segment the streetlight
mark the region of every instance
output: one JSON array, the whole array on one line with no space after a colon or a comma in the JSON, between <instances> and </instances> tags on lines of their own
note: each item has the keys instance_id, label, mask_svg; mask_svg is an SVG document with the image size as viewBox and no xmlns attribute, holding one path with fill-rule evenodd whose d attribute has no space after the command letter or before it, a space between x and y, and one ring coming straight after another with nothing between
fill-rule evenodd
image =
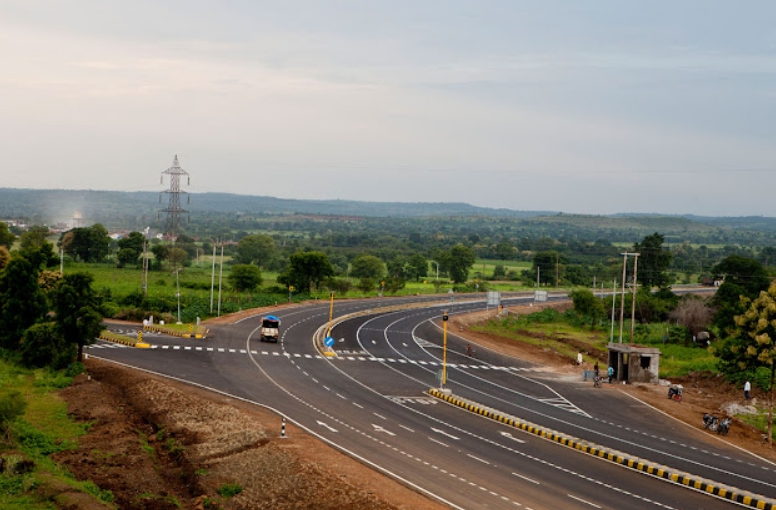
<instances>
[{"instance_id":1,"label":"streetlight","mask_svg":"<svg viewBox=\"0 0 776 510\"><path fill-rule=\"evenodd\" d=\"M433 260L430 260L428 261L436 264L436 281L438 281L439 277L439 264L438 262Z\"/></svg>"},{"instance_id":2,"label":"streetlight","mask_svg":"<svg viewBox=\"0 0 776 510\"><path fill-rule=\"evenodd\" d=\"M177 293L176 291L178 315L177 316L177 324L181 324L181 315L180 294L179 277L179 273L182 268L175 270L174 272L176 276L176 285Z\"/></svg>"}]
</instances>

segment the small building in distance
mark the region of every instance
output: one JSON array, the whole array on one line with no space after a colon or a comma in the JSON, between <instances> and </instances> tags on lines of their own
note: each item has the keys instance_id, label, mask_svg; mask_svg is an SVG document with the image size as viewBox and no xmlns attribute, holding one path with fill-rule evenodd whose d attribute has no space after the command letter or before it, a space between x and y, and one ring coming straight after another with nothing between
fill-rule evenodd
<instances>
[{"instance_id":1,"label":"small building in distance","mask_svg":"<svg viewBox=\"0 0 776 510\"><path fill-rule=\"evenodd\" d=\"M630 344L618 343L608 343L608 365L614 368L615 375L614 379L618 381L624 381L628 383L638 382L649 383L659 383L659 358L661 354L659 349Z\"/></svg>"}]
</instances>

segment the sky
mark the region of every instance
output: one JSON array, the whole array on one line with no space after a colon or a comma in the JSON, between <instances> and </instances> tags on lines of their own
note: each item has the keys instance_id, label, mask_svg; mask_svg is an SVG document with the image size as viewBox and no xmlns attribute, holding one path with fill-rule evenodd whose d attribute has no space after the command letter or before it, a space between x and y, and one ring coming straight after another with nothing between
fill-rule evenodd
<instances>
[{"instance_id":1,"label":"sky","mask_svg":"<svg viewBox=\"0 0 776 510\"><path fill-rule=\"evenodd\" d=\"M776 216L776 86L776 3L769 1L624 1L415 0L367 1L149 0L0 0L0 187L159 191L170 186L159 179L176 154L192 185L182 187L193 195L189 209L196 210L196 194L211 191L290 198L412 202L466 202L477 206L587 214L638 213Z\"/></svg>"}]
</instances>

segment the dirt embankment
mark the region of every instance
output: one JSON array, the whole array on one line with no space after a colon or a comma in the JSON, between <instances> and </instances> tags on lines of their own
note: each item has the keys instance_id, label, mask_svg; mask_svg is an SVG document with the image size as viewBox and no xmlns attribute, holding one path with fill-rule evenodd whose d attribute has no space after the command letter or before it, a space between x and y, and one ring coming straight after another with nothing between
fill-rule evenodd
<instances>
[{"instance_id":1,"label":"dirt embankment","mask_svg":"<svg viewBox=\"0 0 776 510\"><path fill-rule=\"evenodd\" d=\"M339 453L290 424L286 428L287 439L280 439L281 418L260 408L180 384L92 359L87 361L88 376L78 376L75 384L60 392L75 419L93 423L77 450L59 453L55 459L64 464L80 479L90 479L103 489L113 491L116 505L122 509L172 510L180 509L262 509L439 510L443 507ZM100 503L83 499L62 508L85 510L104 508ZM230 498L219 494L237 486L241 487L240 493Z\"/></svg>"}]
</instances>

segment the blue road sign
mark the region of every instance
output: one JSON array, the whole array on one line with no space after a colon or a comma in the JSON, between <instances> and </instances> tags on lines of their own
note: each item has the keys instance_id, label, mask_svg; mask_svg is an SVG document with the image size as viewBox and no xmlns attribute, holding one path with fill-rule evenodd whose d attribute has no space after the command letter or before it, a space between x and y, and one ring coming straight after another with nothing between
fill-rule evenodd
<instances>
[{"instance_id":1,"label":"blue road sign","mask_svg":"<svg viewBox=\"0 0 776 510\"><path fill-rule=\"evenodd\" d=\"M333 337L329 336L324 340L324 345L327 347L332 347L335 343L335 341Z\"/></svg>"}]
</instances>

